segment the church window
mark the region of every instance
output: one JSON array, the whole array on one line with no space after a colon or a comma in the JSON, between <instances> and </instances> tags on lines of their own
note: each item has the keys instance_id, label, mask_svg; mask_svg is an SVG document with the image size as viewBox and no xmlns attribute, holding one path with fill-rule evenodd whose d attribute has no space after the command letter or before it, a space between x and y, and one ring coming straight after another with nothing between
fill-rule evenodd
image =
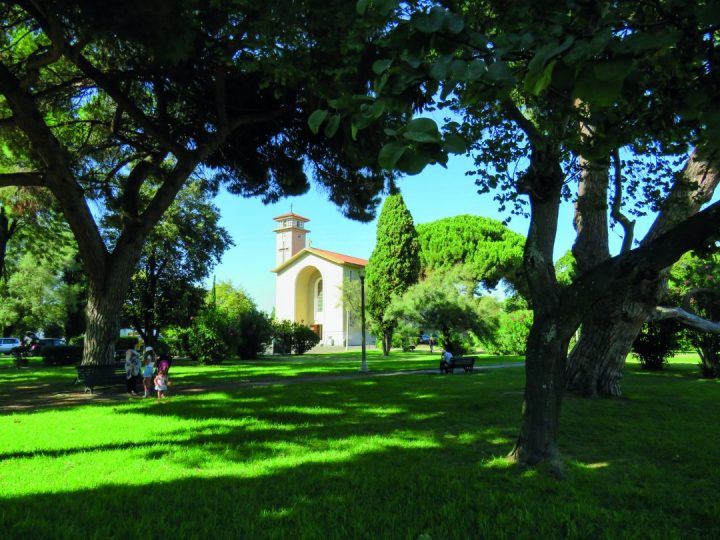
<instances>
[{"instance_id":1,"label":"church window","mask_svg":"<svg viewBox=\"0 0 720 540\"><path fill-rule=\"evenodd\" d=\"M317 313L323 313L323 282L320 278L317 283L316 290L316 299Z\"/></svg>"}]
</instances>

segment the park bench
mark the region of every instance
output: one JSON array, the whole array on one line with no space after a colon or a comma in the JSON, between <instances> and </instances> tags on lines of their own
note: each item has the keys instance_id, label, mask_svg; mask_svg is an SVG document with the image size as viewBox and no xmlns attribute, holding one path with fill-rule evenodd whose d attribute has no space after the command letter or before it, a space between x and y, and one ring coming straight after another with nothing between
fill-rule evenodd
<instances>
[{"instance_id":1,"label":"park bench","mask_svg":"<svg viewBox=\"0 0 720 540\"><path fill-rule=\"evenodd\" d=\"M111 386L124 384L126 380L126 373L124 363L117 362L113 364L96 366L90 365L80 365L76 366L77 374L76 382L84 385L86 393L93 393L96 386Z\"/></svg>"},{"instance_id":2,"label":"park bench","mask_svg":"<svg viewBox=\"0 0 720 540\"><path fill-rule=\"evenodd\" d=\"M459 368L463 368L467 372L472 372L477 356L463 356L461 357L453 357L451 364L444 360L441 360L440 365L440 373L454 373L454 369Z\"/></svg>"}]
</instances>

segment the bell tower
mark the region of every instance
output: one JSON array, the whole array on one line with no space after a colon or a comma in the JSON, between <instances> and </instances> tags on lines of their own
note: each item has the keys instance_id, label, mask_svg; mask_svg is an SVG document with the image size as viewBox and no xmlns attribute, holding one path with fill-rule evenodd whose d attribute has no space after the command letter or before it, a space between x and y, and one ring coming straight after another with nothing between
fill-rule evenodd
<instances>
[{"instance_id":1,"label":"bell tower","mask_svg":"<svg viewBox=\"0 0 720 540\"><path fill-rule=\"evenodd\" d=\"M297 253L306 247L306 236L310 231L305 228L305 224L311 220L291 212L273 218L278 224L274 231L276 234L276 266L280 266Z\"/></svg>"}]
</instances>

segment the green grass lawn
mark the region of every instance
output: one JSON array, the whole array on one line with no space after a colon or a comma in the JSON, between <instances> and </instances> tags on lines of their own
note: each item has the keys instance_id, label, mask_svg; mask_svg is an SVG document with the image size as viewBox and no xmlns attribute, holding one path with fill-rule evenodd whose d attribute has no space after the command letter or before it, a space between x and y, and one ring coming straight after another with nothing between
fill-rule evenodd
<instances>
[{"instance_id":1,"label":"green grass lawn","mask_svg":"<svg viewBox=\"0 0 720 540\"><path fill-rule=\"evenodd\" d=\"M302 356L268 356L249 361L231 360L218 365L202 366L190 361L179 360L173 364L171 375L174 383L193 386L297 377L358 374L361 361L360 351L354 350L331 354L306 354ZM29 359L29 368L13 369L14 362L12 357L0 356L0 398L10 398L16 388L27 389L37 388L52 391L72 390L76 372L74 366L58 367L44 367L39 357ZM401 352L396 350L386 359L379 350L372 349L367 351L367 360L370 371L389 371L423 369L438 369L440 353L431 354L427 351ZM523 361L521 356L501 356L480 354L476 366Z\"/></svg>"},{"instance_id":2,"label":"green grass lawn","mask_svg":"<svg viewBox=\"0 0 720 540\"><path fill-rule=\"evenodd\" d=\"M35 412L0 415L0 528L3 538L499 538L720 538L720 470L718 466L719 382L698 379L695 358L671 363L665 372L646 374L630 363L623 384L626 397L619 400L564 400L561 444L569 476L562 482L542 473L513 466L502 457L511 449L519 426L524 378L523 369L504 369L446 376L424 374L282 384L192 395L176 395L163 402L147 400L41 409ZM173 366L177 378L226 380L235 370L250 378L350 372L358 369L356 357L339 355L210 367ZM0 385L9 385L12 371L25 384L42 384L63 370L33 368L29 370L0 370ZM397 356L403 366L436 367L436 357ZM396 363L371 356L371 370Z\"/></svg>"}]
</instances>

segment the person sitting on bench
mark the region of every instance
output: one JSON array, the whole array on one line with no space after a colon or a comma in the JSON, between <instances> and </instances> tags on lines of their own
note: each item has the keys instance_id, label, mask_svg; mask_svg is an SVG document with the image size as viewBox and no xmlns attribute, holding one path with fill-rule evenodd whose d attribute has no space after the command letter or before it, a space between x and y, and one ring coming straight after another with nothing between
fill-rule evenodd
<instances>
[{"instance_id":1,"label":"person sitting on bench","mask_svg":"<svg viewBox=\"0 0 720 540\"><path fill-rule=\"evenodd\" d=\"M454 359L452 354L448 350L444 349L441 355L441 361L446 363L448 367L452 367L454 363Z\"/></svg>"}]
</instances>

